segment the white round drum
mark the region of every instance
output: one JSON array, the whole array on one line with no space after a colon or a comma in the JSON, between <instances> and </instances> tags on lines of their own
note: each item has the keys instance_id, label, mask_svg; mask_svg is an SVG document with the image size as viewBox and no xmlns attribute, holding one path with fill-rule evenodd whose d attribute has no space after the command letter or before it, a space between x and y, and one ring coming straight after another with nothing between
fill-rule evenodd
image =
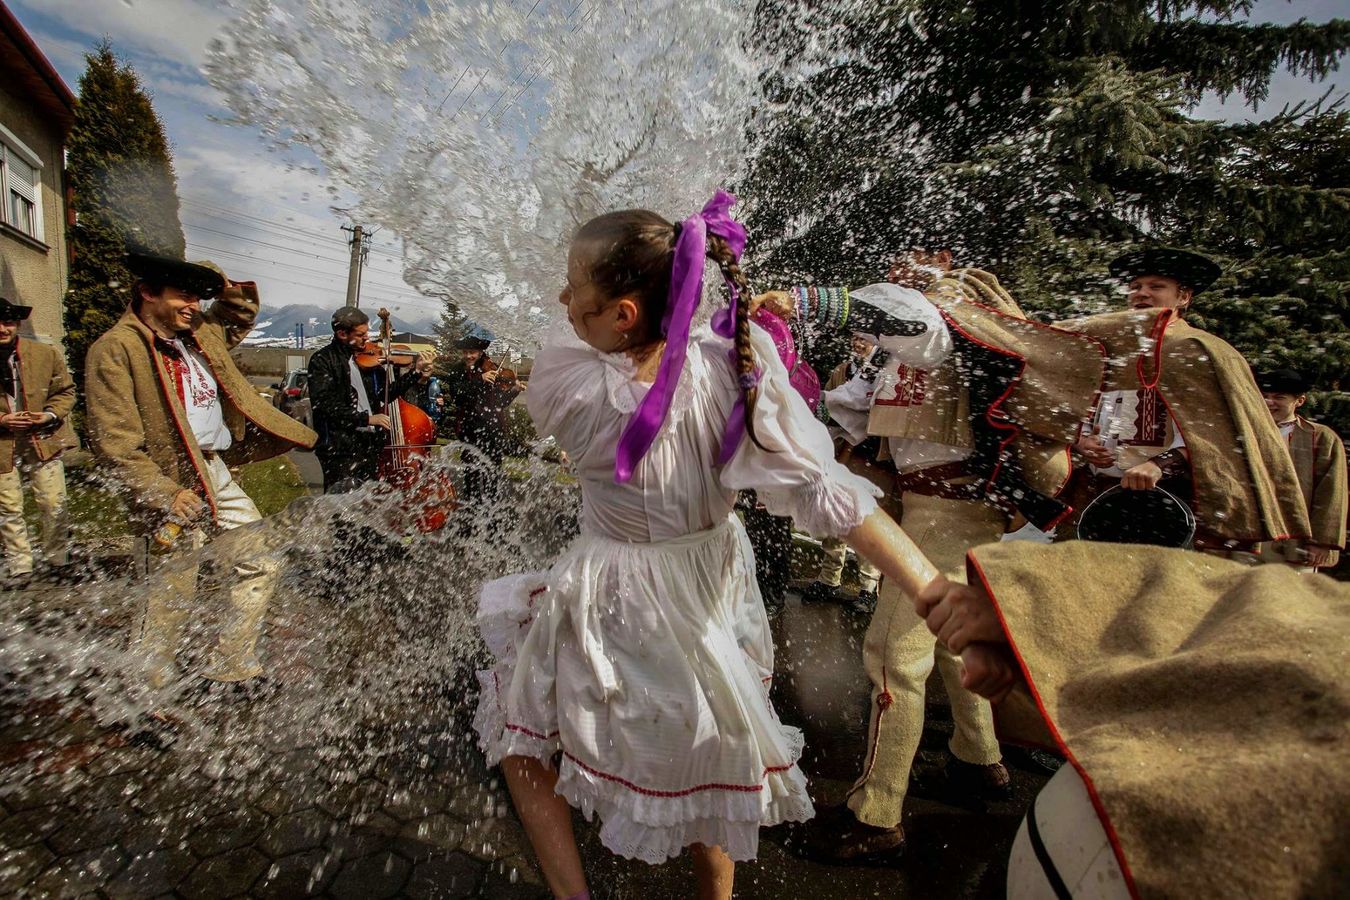
<instances>
[{"instance_id":1,"label":"white round drum","mask_svg":"<svg viewBox=\"0 0 1350 900\"><path fill-rule=\"evenodd\" d=\"M1128 900L1130 892L1083 781L1071 764L1065 763L1047 783L1034 800L1017 833L1009 858L1007 892L1008 900Z\"/></svg>"}]
</instances>

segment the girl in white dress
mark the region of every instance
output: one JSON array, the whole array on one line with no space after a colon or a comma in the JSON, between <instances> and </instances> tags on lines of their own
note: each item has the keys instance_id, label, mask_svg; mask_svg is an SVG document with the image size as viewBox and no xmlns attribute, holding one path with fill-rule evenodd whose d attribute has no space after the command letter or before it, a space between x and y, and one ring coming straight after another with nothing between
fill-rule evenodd
<instances>
[{"instance_id":1,"label":"girl in white dress","mask_svg":"<svg viewBox=\"0 0 1350 900\"><path fill-rule=\"evenodd\" d=\"M799 731L781 724L768 700L774 653L747 536L732 509L738 489L753 489L770 510L816 535L845 537L895 577L921 556L876 506L874 486L835 463L831 438L790 383L769 337L749 321L751 300L737 263L745 232L726 213L734 199L720 191L704 210L678 226L640 209L603 215L580 227L571 246L562 301L577 336L541 350L531 373L527 407L541 435L553 435L577 467L583 498L581 534L549 571L498 579L483 588L478 623L497 662L478 675L483 689L474 724L490 764L499 763L549 886L558 897L588 897L567 803L601 817L601 841L615 853L657 864L692 849L701 897L730 897L734 862L756 857L759 827L809 818L814 812L797 762L802 743ZM720 267L734 299L708 326L690 329L702 286L705 255Z\"/></svg>"}]
</instances>

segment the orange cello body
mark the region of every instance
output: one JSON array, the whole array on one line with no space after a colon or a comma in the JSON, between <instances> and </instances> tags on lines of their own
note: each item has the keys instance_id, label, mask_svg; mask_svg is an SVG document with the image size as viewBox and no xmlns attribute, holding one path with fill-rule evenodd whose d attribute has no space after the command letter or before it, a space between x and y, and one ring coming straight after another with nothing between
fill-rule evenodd
<instances>
[{"instance_id":1,"label":"orange cello body","mask_svg":"<svg viewBox=\"0 0 1350 900\"><path fill-rule=\"evenodd\" d=\"M426 533L438 531L444 527L457 504L453 485L448 473L430 467L431 455L437 445L435 424L425 412L414 404L399 398L386 403L386 413L392 420L387 443L378 460L377 478L403 494L406 508L419 532ZM396 351L391 355L387 344L389 331L388 310L380 309L382 336L386 342L384 362L387 368L386 386L393 383L392 366L400 354Z\"/></svg>"}]
</instances>

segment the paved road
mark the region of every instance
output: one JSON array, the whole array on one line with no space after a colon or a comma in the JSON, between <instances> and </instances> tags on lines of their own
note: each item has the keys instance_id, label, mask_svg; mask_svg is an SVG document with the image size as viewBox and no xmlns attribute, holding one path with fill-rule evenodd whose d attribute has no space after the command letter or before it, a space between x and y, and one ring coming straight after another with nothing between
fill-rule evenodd
<instances>
[{"instance_id":1,"label":"paved road","mask_svg":"<svg viewBox=\"0 0 1350 900\"><path fill-rule=\"evenodd\" d=\"M0 895L123 896L548 897L496 773L486 768L467 727L475 695L471 591L493 564L451 540L437 551L440 564L399 573L397 559L385 565L386 575L324 592L334 571L314 549L290 554L261 649L276 691L259 697L191 693L175 710L184 720L183 737L167 751L128 742L137 680L109 681L143 595L132 582L111 582L79 589L45 588L0 597ZM1002 870L1020 815L1045 774L1014 767L1016 799L981 813L910 795L905 822L912 846L890 867L828 867L805 862L788 852L788 829L766 830L759 861L737 867L738 897L1002 897ZM868 685L856 662L865 622L832 604L801 605L794 597L774 624L778 654L774 701L785 721L803 727L808 742L803 764L818 804L840 803L862 760ZM655 899L690 895L688 859L656 868L615 858L600 847L595 825L578 824L595 897ZM951 724L935 678L921 757L924 766L942 762ZM313 454L292 454L311 486L321 481Z\"/></svg>"}]
</instances>

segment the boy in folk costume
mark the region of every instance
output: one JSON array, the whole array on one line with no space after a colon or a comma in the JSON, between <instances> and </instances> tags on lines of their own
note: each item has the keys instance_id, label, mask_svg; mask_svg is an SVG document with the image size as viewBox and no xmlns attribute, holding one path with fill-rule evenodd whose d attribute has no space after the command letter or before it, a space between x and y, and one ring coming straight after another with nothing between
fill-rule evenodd
<instances>
[{"instance_id":1,"label":"boy in folk costume","mask_svg":"<svg viewBox=\"0 0 1350 900\"><path fill-rule=\"evenodd\" d=\"M27 580L34 572L34 556L23 517L24 506L22 477L28 481L41 515L43 561L51 567L62 567L68 560L69 533L66 518L66 490L61 453L77 445L68 420L75 403L75 388L59 349L19 336L20 323L28 318L32 308L15 304L0 296L0 385L3 389L5 407L0 416L0 538L3 542L11 585Z\"/></svg>"},{"instance_id":2,"label":"boy in folk costume","mask_svg":"<svg viewBox=\"0 0 1350 900\"><path fill-rule=\"evenodd\" d=\"M867 433L885 437L899 475L895 492L903 510L902 527L947 578L963 579L965 553L973 546L999 540L1015 521L1027 520L1046 530L1068 511L1054 496L1068 477L1067 451L1100 386L1105 361L1096 342L1029 321L992 275L975 269L952 270L950 252L914 252L892 269L892 282L852 291L850 325L879 309L885 316L870 327L891 359L878 381L867 423ZM926 678L936 662L946 686L956 727L946 779L950 786L988 797L1006 793L1008 783L988 705L961 687L959 664L946 647L933 639L896 583L882 582L879 603L864 641L864 664L874 687L865 769L849 795L847 807L823 816L808 841L809 854L836 860L854 860L897 852L906 840L900 822L911 766L922 732Z\"/></svg>"},{"instance_id":3,"label":"boy in folk costume","mask_svg":"<svg viewBox=\"0 0 1350 900\"><path fill-rule=\"evenodd\" d=\"M1303 497L1309 511L1311 535L1307 541L1272 548L1280 558L1313 569L1335 567L1345 546L1347 515L1347 466L1344 445L1336 432L1327 426L1303 418L1296 412L1307 400L1308 384L1300 373L1286 368L1257 377L1265 402L1282 434L1286 438Z\"/></svg>"},{"instance_id":4,"label":"boy in folk costume","mask_svg":"<svg viewBox=\"0 0 1350 900\"><path fill-rule=\"evenodd\" d=\"M1151 490L1168 478L1177 494L1190 503L1196 518L1195 549L1256 561L1253 552L1262 541L1308 538L1309 527L1306 509L1287 449L1262 400L1247 363L1230 345L1212 334L1190 326L1180 318L1195 296L1219 276L1219 266L1202 256L1182 250L1155 248L1130 252L1111 262L1112 273L1128 282L1130 309L1058 324L1102 342L1110 362L1100 405L1075 446L1086 463L1076 474L1073 501L1078 508L1117 483L1126 490Z\"/></svg>"}]
</instances>

